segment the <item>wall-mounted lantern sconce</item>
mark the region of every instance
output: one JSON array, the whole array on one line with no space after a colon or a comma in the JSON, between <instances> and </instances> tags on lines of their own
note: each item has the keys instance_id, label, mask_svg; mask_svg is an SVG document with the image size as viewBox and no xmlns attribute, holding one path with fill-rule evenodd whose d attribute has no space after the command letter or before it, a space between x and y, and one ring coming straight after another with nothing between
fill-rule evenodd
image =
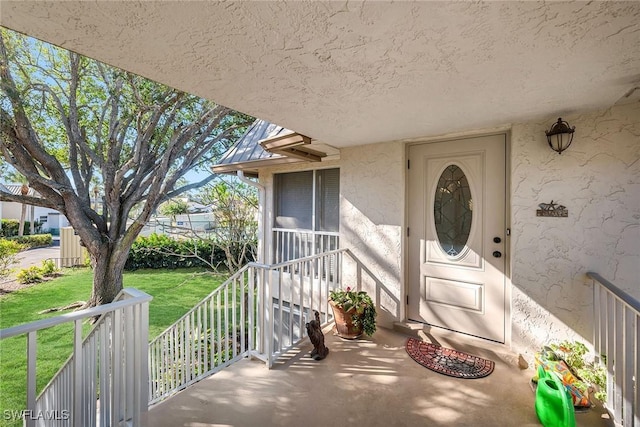
<instances>
[{"instance_id":1,"label":"wall-mounted lantern sconce","mask_svg":"<svg viewBox=\"0 0 640 427\"><path fill-rule=\"evenodd\" d=\"M552 149L560 154L570 146L572 141L575 128L575 126L571 127L568 123L560 118L559 117L557 122L553 124L549 131L545 131L548 143Z\"/></svg>"}]
</instances>

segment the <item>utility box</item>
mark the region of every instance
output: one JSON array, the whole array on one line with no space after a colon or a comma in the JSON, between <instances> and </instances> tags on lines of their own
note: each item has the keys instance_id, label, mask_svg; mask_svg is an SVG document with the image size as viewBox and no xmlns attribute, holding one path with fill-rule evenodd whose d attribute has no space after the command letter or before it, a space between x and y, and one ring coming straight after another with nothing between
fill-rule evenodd
<instances>
[{"instance_id":1,"label":"utility box","mask_svg":"<svg viewBox=\"0 0 640 427\"><path fill-rule=\"evenodd\" d=\"M62 227L60 230L60 258L61 256L60 265L62 267L69 267L83 265L88 257L88 253L85 247L82 246L80 242L80 237L77 235L72 227Z\"/></svg>"}]
</instances>

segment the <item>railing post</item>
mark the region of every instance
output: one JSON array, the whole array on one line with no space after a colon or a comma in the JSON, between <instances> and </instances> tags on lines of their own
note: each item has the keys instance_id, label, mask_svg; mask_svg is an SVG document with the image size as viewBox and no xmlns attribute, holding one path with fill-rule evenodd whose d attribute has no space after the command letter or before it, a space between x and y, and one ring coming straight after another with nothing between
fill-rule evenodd
<instances>
[{"instance_id":1,"label":"railing post","mask_svg":"<svg viewBox=\"0 0 640 427\"><path fill-rule=\"evenodd\" d=\"M239 334L239 353L243 354L247 351L245 343L246 343L246 326L245 319L246 315L245 311L246 303L245 295L246 284L245 277L243 274L239 279L239 283L237 293L239 299L234 303L238 305L238 314L239 318L237 327L236 328L236 333ZM238 347L238 344L235 345Z\"/></svg>"},{"instance_id":2,"label":"railing post","mask_svg":"<svg viewBox=\"0 0 640 427\"><path fill-rule=\"evenodd\" d=\"M343 268L344 264L344 252L339 252L336 256L336 277L335 281L336 287L340 287L342 283L342 279L344 276Z\"/></svg>"},{"instance_id":3,"label":"railing post","mask_svg":"<svg viewBox=\"0 0 640 427\"><path fill-rule=\"evenodd\" d=\"M119 424L123 420L123 416L121 403L122 399L122 349L123 345L122 332L122 309L114 310L112 328L112 346L111 350L112 376L112 389L113 391L111 399L111 421L115 424Z\"/></svg>"},{"instance_id":4,"label":"railing post","mask_svg":"<svg viewBox=\"0 0 640 427\"><path fill-rule=\"evenodd\" d=\"M250 353L256 350L255 345L254 339L255 335L255 304L254 293L256 288L255 285L255 280L256 270L253 266L248 269L248 278L249 282L248 289L248 329L249 334L248 341L249 349L248 349Z\"/></svg>"},{"instance_id":5,"label":"railing post","mask_svg":"<svg viewBox=\"0 0 640 427\"><path fill-rule=\"evenodd\" d=\"M262 339L264 343L265 350L267 358L267 364L269 369L272 367L273 363L272 351L274 330L273 307L273 300L274 296L271 284L272 269L264 269L264 294L265 298L263 312L264 310L265 322L265 326Z\"/></svg>"},{"instance_id":6,"label":"railing post","mask_svg":"<svg viewBox=\"0 0 640 427\"><path fill-rule=\"evenodd\" d=\"M36 331L32 331L27 334L27 411L24 415L26 427L35 427L35 417L33 416L36 412L36 378L37 340Z\"/></svg>"},{"instance_id":7,"label":"railing post","mask_svg":"<svg viewBox=\"0 0 640 427\"><path fill-rule=\"evenodd\" d=\"M625 329L624 327L623 308L622 304L616 299L614 299L615 312L614 327L614 334L615 340L613 356L614 368L615 403L616 409L615 414L616 420L623 420L623 392L624 370L624 350L623 346Z\"/></svg>"},{"instance_id":8,"label":"railing post","mask_svg":"<svg viewBox=\"0 0 640 427\"><path fill-rule=\"evenodd\" d=\"M232 307L231 311L232 311L231 317L232 321L232 329L231 333L233 338L232 345L232 358L236 358L238 351L237 352L238 342L238 323L237 315L238 317L237 306L238 302L237 297L237 291L238 283L234 280L231 295Z\"/></svg>"},{"instance_id":9,"label":"railing post","mask_svg":"<svg viewBox=\"0 0 640 427\"><path fill-rule=\"evenodd\" d=\"M598 363L600 360L600 355L602 352L602 345L600 332L601 328L602 317L602 311L600 305L600 288L592 278L591 283L593 287L593 348L595 351L595 356Z\"/></svg>"},{"instance_id":10,"label":"railing post","mask_svg":"<svg viewBox=\"0 0 640 427\"><path fill-rule=\"evenodd\" d=\"M298 276L299 308L298 339L302 339L304 336L304 313L305 305L304 307L305 288L304 284L306 272L306 268L309 261L302 261L299 263ZM292 338L289 343L290 346L294 345L294 335L292 329ZM292 306L291 309L291 316L293 317L294 310ZM293 281L292 284L293 287Z\"/></svg>"},{"instance_id":11,"label":"railing post","mask_svg":"<svg viewBox=\"0 0 640 427\"><path fill-rule=\"evenodd\" d=\"M100 379L100 401L101 405L100 416L100 427L110 426L112 418L110 410L112 399L110 394L111 382L110 374L108 374L111 364L113 348L114 344L110 342L109 332L113 324L113 316L111 313L104 317L103 323L100 327L99 331L100 337L100 369L99 373Z\"/></svg>"},{"instance_id":12,"label":"railing post","mask_svg":"<svg viewBox=\"0 0 640 427\"><path fill-rule=\"evenodd\" d=\"M223 294L224 308L224 339L225 343L224 360L225 365L229 363L230 358L229 353L230 355L230 343L231 339L229 331L229 316L230 318L229 311L230 311L229 306L229 289L225 289Z\"/></svg>"},{"instance_id":13,"label":"railing post","mask_svg":"<svg viewBox=\"0 0 640 427\"><path fill-rule=\"evenodd\" d=\"M640 314L636 313L634 323L636 335L635 340L636 345L633 351L635 354L633 355L634 363L633 369L635 380L635 388L633 398L633 425L637 427L640 426L640 392L639 388L640 378L638 378L638 371L640 368L640 351L638 350L638 346L640 343L640 322L639 320Z\"/></svg>"},{"instance_id":14,"label":"railing post","mask_svg":"<svg viewBox=\"0 0 640 427\"><path fill-rule=\"evenodd\" d=\"M149 394L149 390L148 386L149 382L149 333L148 329L149 325L149 302L144 302L136 307L136 311L135 322L136 320L135 330L139 332L136 341L135 362L135 369L138 379L134 396L138 400L134 402L134 425L144 425L146 420L146 414L148 410Z\"/></svg>"},{"instance_id":15,"label":"railing post","mask_svg":"<svg viewBox=\"0 0 640 427\"><path fill-rule=\"evenodd\" d=\"M135 364L136 350L135 346L136 324L134 317L134 309L131 305L124 308L124 361L123 381L124 393L124 420L131 420L135 417L133 412L135 409L134 405L135 401L134 393L135 389L135 376L137 373L135 370Z\"/></svg>"},{"instance_id":16,"label":"railing post","mask_svg":"<svg viewBox=\"0 0 640 427\"><path fill-rule=\"evenodd\" d=\"M83 359L82 350L82 318L74 321L74 337L73 366L73 415L72 424L77 427L83 427L82 416L82 401L83 397L82 388L82 383L83 379L82 372Z\"/></svg>"},{"instance_id":17,"label":"railing post","mask_svg":"<svg viewBox=\"0 0 640 427\"><path fill-rule=\"evenodd\" d=\"M291 282L295 268L293 264L288 261L287 267L280 267L270 270L265 271L269 274L270 282L271 308L265 308L265 312L268 312L272 319L273 327L266 331L267 335L265 339L269 341L270 345L269 351L272 356L276 350L276 345L281 345L284 339L284 330L288 330L287 337L291 334L291 326L288 325L292 322L292 316L288 317L287 323L285 328L284 312L282 309L285 299L292 300ZM275 300L277 303L278 313L275 312Z\"/></svg>"},{"instance_id":18,"label":"railing post","mask_svg":"<svg viewBox=\"0 0 640 427\"><path fill-rule=\"evenodd\" d=\"M614 340L615 336L614 323L614 296L608 293L606 296L607 303L606 308L606 353L607 356L606 361L607 372L608 372L606 385L607 391L607 407L610 412L611 410L615 418L615 407L614 398L615 394L614 389L614 363L613 365L615 344Z\"/></svg>"},{"instance_id":19,"label":"railing post","mask_svg":"<svg viewBox=\"0 0 640 427\"><path fill-rule=\"evenodd\" d=\"M624 372L622 381L623 413L623 426L629 426L633 425L634 409L634 379L636 371L634 369L635 357L631 356L635 354L635 321L636 315L631 310L625 307L623 319L624 323L624 330L623 351L624 357L622 367Z\"/></svg>"}]
</instances>

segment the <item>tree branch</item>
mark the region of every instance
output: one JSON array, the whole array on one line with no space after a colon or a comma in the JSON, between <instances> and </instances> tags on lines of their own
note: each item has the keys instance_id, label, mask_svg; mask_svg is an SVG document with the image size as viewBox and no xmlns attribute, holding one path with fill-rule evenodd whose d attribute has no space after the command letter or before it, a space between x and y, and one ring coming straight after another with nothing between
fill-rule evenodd
<instances>
[{"instance_id":1,"label":"tree branch","mask_svg":"<svg viewBox=\"0 0 640 427\"><path fill-rule=\"evenodd\" d=\"M0 191L0 201L14 202L29 205L46 207L52 209L58 210L59 205L50 201L50 200L38 197L17 195Z\"/></svg>"}]
</instances>

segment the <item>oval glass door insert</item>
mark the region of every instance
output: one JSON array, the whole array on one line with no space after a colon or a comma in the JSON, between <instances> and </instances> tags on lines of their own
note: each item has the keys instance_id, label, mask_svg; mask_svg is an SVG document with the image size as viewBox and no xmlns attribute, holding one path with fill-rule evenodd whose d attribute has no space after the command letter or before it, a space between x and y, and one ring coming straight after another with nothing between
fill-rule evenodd
<instances>
[{"instance_id":1,"label":"oval glass door insert","mask_svg":"<svg viewBox=\"0 0 640 427\"><path fill-rule=\"evenodd\" d=\"M465 247L469 238L473 216L473 202L470 187L466 176L461 168L456 165L448 165L439 178L434 199L434 220L439 244L443 251L452 257L458 256Z\"/></svg>"}]
</instances>

